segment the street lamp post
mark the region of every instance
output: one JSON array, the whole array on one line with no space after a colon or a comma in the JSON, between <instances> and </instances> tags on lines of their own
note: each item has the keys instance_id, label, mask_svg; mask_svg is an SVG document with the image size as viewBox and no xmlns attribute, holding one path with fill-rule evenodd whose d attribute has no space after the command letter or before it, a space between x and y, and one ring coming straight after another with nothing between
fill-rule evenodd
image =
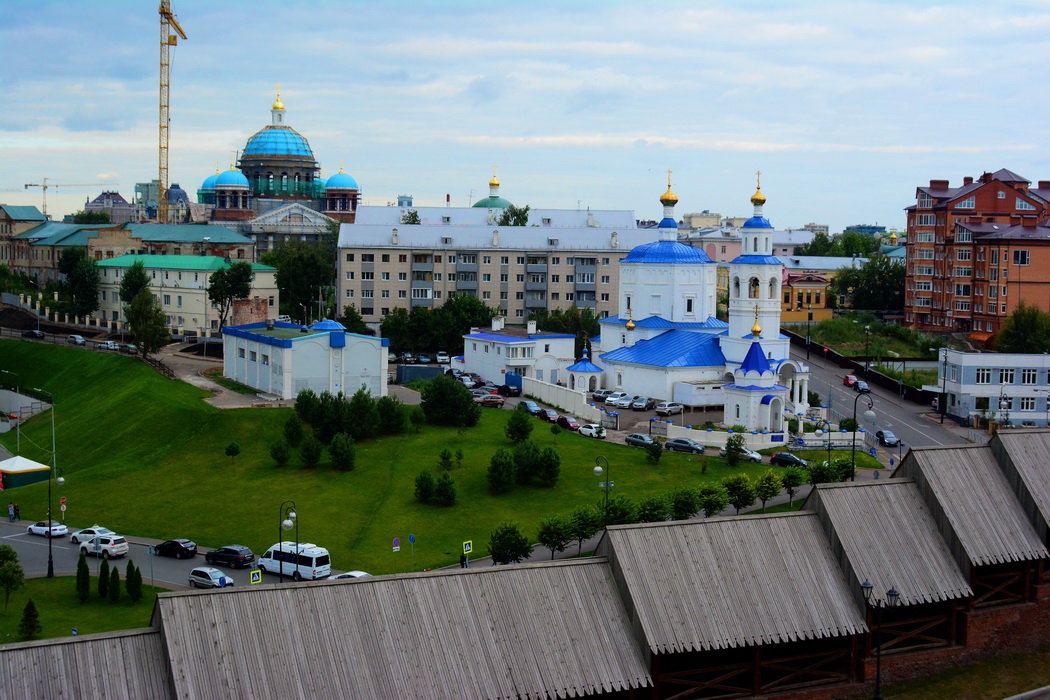
<instances>
[{"instance_id":1,"label":"street lamp post","mask_svg":"<svg viewBox=\"0 0 1050 700\"><path fill-rule=\"evenodd\" d=\"M940 423L943 425L945 419L945 415L947 403L946 387L947 371L947 353L948 347L943 348L941 373L942 379L942 391L938 400L940 412ZM934 347L929 349L934 352Z\"/></svg>"},{"instance_id":2,"label":"street lamp post","mask_svg":"<svg viewBox=\"0 0 1050 700\"><path fill-rule=\"evenodd\" d=\"M855 481L856 468L855 464L856 460L856 438L859 427L857 423L857 411L859 399L864 397L868 404L868 410L863 414L863 418L869 422L875 421L875 414L873 411L873 400L869 394L865 393L858 393L854 401L853 414L853 429L851 459L851 469L850 480Z\"/></svg>"},{"instance_id":3,"label":"street lamp post","mask_svg":"<svg viewBox=\"0 0 1050 700\"><path fill-rule=\"evenodd\" d=\"M299 535L299 528L295 502L291 500L286 500L280 505L279 512L278 542L282 542L281 530L290 530L295 527L296 550L295 554L298 555ZM284 554L278 547L279 563L279 582L283 583L283 576Z\"/></svg>"},{"instance_id":4,"label":"street lamp post","mask_svg":"<svg viewBox=\"0 0 1050 700\"><path fill-rule=\"evenodd\" d=\"M817 430L824 429L827 439L826 445L827 453L827 461L830 468L831 462L831 424L829 420L825 418L817 423Z\"/></svg>"},{"instance_id":5,"label":"street lamp post","mask_svg":"<svg viewBox=\"0 0 1050 700\"><path fill-rule=\"evenodd\" d=\"M52 490L52 481L56 481L57 467L57 447L55 427L55 403L53 395L38 388L34 388L35 391L47 396L51 407L52 446L51 453L51 466L48 477L47 511L48 517L48 557L47 578L54 578L54 567L51 529L53 525L52 507L53 503ZM57 477L57 484L62 485L65 481L63 477Z\"/></svg>"},{"instance_id":6,"label":"street lamp post","mask_svg":"<svg viewBox=\"0 0 1050 700\"><path fill-rule=\"evenodd\" d=\"M598 483L604 490L603 523L603 527L608 527L608 514L609 492L610 488L615 484L610 480L611 474L610 464L607 458L603 456L596 456L594 470L594 474L600 476L604 473L606 481ZM602 465L604 463L604 470Z\"/></svg>"},{"instance_id":7,"label":"street lamp post","mask_svg":"<svg viewBox=\"0 0 1050 700\"><path fill-rule=\"evenodd\" d=\"M882 614L883 608L896 608L899 602L900 593L894 588L890 588L885 595L885 599L872 599L874 585L869 580L865 580L861 587L866 605L873 610L874 615L875 637L874 643L876 656L876 679L873 700L883 700L881 685L881 634Z\"/></svg>"},{"instance_id":8,"label":"street lamp post","mask_svg":"<svg viewBox=\"0 0 1050 700\"><path fill-rule=\"evenodd\" d=\"M1006 395L1006 385L1002 384L999 397L998 406L1000 413L1000 418L999 422L1001 427L1010 426L1010 421L1009 412L1011 408L1012 399Z\"/></svg>"},{"instance_id":9,"label":"street lamp post","mask_svg":"<svg viewBox=\"0 0 1050 700\"><path fill-rule=\"evenodd\" d=\"M864 373L865 379L869 379L870 361L869 351L870 343L870 326L866 325L864 326L865 336L865 366Z\"/></svg>"}]
</instances>

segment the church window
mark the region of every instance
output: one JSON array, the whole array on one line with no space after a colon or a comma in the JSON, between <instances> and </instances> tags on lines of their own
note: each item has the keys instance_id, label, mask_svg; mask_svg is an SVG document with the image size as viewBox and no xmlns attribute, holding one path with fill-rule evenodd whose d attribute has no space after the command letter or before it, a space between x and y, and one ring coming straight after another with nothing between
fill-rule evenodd
<instances>
[{"instance_id":1,"label":"church window","mask_svg":"<svg viewBox=\"0 0 1050 700\"><path fill-rule=\"evenodd\" d=\"M738 298L740 297L740 283L739 278L735 277L733 281L733 297Z\"/></svg>"},{"instance_id":2,"label":"church window","mask_svg":"<svg viewBox=\"0 0 1050 700\"><path fill-rule=\"evenodd\" d=\"M686 298L686 314L693 314L693 298Z\"/></svg>"},{"instance_id":3,"label":"church window","mask_svg":"<svg viewBox=\"0 0 1050 700\"><path fill-rule=\"evenodd\" d=\"M749 298L756 299L759 297L759 283L758 279L753 277L749 282Z\"/></svg>"},{"instance_id":4,"label":"church window","mask_svg":"<svg viewBox=\"0 0 1050 700\"><path fill-rule=\"evenodd\" d=\"M773 299L777 298L777 283L776 278L770 278L769 283L769 298Z\"/></svg>"},{"instance_id":5,"label":"church window","mask_svg":"<svg viewBox=\"0 0 1050 700\"><path fill-rule=\"evenodd\" d=\"M790 304L790 298L791 294L790 290L786 290L783 294L783 303L786 304Z\"/></svg>"},{"instance_id":6,"label":"church window","mask_svg":"<svg viewBox=\"0 0 1050 700\"><path fill-rule=\"evenodd\" d=\"M626 300L626 307L629 311L631 308L631 297L627 295Z\"/></svg>"},{"instance_id":7,"label":"church window","mask_svg":"<svg viewBox=\"0 0 1050 700\"><path fill-rule=\"evenodd\" d=\"M740 408L738 404L736 407L735 405L736 418L740 418Z\"/></svg>"}]
</instances>

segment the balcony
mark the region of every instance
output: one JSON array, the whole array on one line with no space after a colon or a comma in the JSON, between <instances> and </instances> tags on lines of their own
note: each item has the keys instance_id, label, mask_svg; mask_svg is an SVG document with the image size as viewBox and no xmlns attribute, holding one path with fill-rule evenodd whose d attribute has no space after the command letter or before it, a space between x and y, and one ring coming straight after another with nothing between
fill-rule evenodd
<instances>
[{"instance_id":1,"label":"balcony","mask_svg":"<svg viewBox=\"0 0 1050 700\"><path fill-rule=\"evenodd\" d=\"M545 292L547 289L548 284L547 284L546 280L539 282L527 281L524 283L526 291Z\"/></svg>"},{"instance_id":2,"label":"balcony","mask_svg":"<svg viewBox=\"0 0 1050 700\"><path fill-rule=\"evenodd\" d=\"M465 280L457 279L456 284L456 290L460 290L475 291L478 289L478 283L476 279L470 280Z\"/></svg>"},{"instance_id":3,"label":"balcony","mask_svg":"<svg viewBox=\"0 0 1050 700\"><path fill-rule=\"evenodd\" d=\"M593 282L576 282L575 285L575 290L578 292L596 292L596 284Z\"/></svg>"},{"instance_id":4,"label":"balcony","mask_svg":"<svg viewBox=\"0 0 1050 700\"><path fill-rule=\"evenodd\" d=\"M415 262L415 261L411 263L411 271L416 272L433 272L434 268L433 262Z\"/></svg>"},{"instance_id":5,"label":"balcony","mask_svg":"<svg viewBox=\"0 0 1050 700\"><path fill-rule=\"evenodd\" d=\"M434 305L434 299L416 299L414 298L410 300L411 307L417 307L432 308Z\"/></svg>"},{"instance_id":6,"label":"balcony","mask_svg":"<svg viewBox=\"0 0 1050 700\"><path fill-rule=\"evenodd\" d=\"M457 262L455 267L456 273L467 272L471 272L475 273L478 271L478 267L477 263L461 263Z\"/></svg>"},{"instance_id":7,"label":"balcony","mask_svg":"<svg viewBox=\"0 0 1050 700\"><path fill-rule=\"evenodd\" d=\"M547 308L547 301L545 297L543 298L526 298L524 301L525 308L529 309L540 308Z\"/></svg>"},{"instance_id":8,"label":"balcony","mask_svg":"<svg viewBox=\"0 0 1050 700\"><path fill-rule=\"evenodd\" d=\"M535 274L546 274L548 270L548 265L545 263L541 264L535 263L530 263L525 266L525 270L526 274L534 273Z\"/></svg>"}]
</instances>

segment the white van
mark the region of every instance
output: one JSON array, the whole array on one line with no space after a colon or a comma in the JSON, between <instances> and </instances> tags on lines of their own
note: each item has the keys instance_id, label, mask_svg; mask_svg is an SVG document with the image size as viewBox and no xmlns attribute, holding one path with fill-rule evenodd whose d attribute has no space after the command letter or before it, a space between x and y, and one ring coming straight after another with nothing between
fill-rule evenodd
<instances>
[{"instance_id":1,"label":"white van","mask_svg":"<svg viewBox=\"0 0 1050 700\"><path fill-rule=\"evenodd\" d=\"M298 543L286 541L273 545L257 559L257 564L262 571L274 574L282 573L297 581L305 579L314 580L327 578L331 572L329 551L312 543Z\"/></svg>"}]
</instances>

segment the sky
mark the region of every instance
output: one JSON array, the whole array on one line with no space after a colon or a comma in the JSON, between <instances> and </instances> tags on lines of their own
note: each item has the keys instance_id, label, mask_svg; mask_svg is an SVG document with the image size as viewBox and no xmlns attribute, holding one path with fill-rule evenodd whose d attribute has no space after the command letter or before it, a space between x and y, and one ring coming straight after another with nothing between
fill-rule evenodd
<instances>
[{"instance_id":1,"label":"sky","mask_svg":"<svg viewBox=\"0 0 1050 700\"><path fill-rule=\"evenodd\" d=\"M749 216L756 171L761 171L766 215L778 229L823 222L836 231L858 222L901 227L918 185L1008 168L1032 180L1050 180L1047 144L1050 107L1050 0L922 2L699 1L619 2L614 0L530 1L171 0L188 38L173 49L170 178L192 193L217 166L225 170L253 132L269 123L275 84L281 84L287 123L308 138L326 178L343 167L360 182L364 204L382 205L410 193L418 205L465 205L484 195L495 164L503 195L516 204L542 208L633 209L638 218L657 219L669 168L680 201L675 214L708 210L728 216ZM132 198L134 183L157 178L158 2L142 0L0 0L0 203L41 205L41 192L25 183L90 184L48 190L49 214L71 213L105 188Z\"/></svg>"}]
</instances>

